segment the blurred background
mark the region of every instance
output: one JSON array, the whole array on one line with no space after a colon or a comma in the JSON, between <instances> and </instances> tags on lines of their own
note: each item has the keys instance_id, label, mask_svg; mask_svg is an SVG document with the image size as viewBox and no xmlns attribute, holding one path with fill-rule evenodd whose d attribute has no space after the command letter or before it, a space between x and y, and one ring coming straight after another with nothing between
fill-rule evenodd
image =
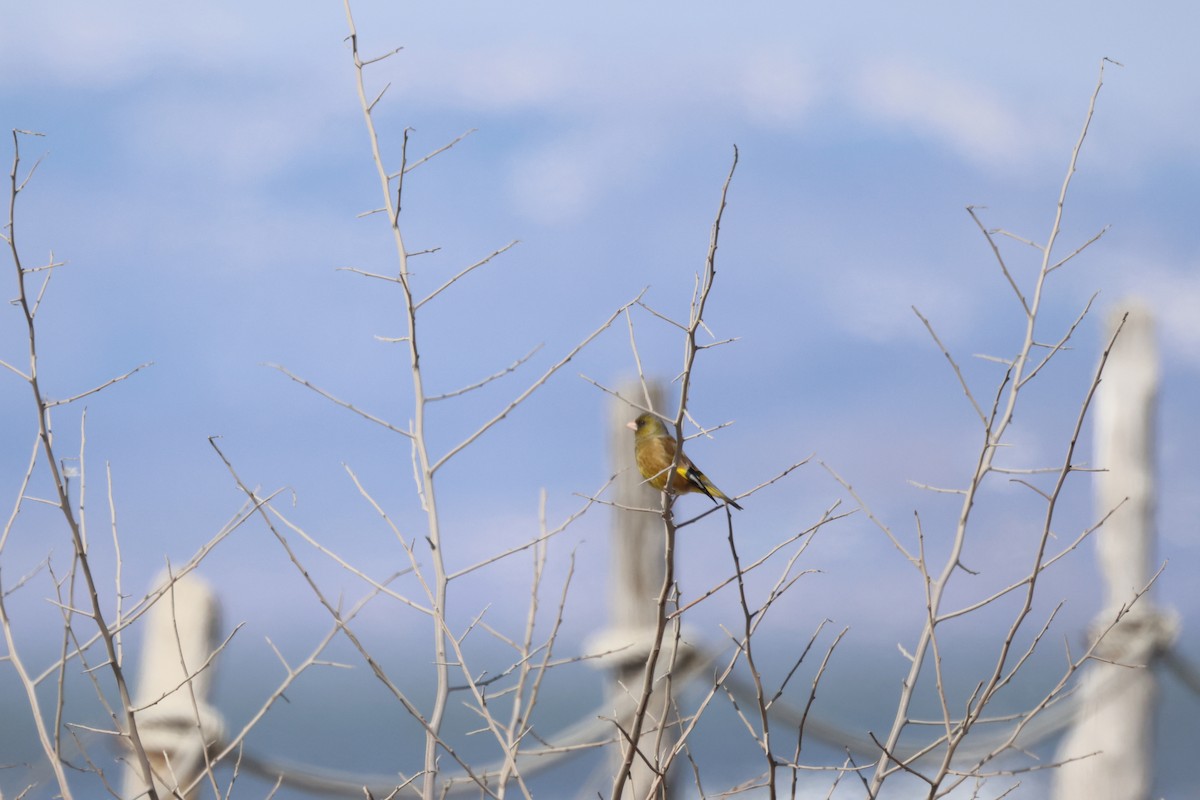
<instances>
[{"instance_id":1,"label":"blurred background","mask_svg":"<svg viewBox=\"0 0 1200 800\"><path fill-rule=\"evenodd\" d=\"M1104 237L1049 280L1039 332L1056 342L1097 291L1096 305L1065 353L1030 387L1012 430L1007 466L1057 465L1100 355L1104 313L1134 293L1157 313L1162 352L1160 601L1182 616L1181 651L1200 656L1192 620L1200 610L1196 441L1200 320L1196 199L1200 98L1191 46L1200 11L1180 1L1143 9L1111 2L819 6L770 1L736 9L715 2L640 4L361 2L353 6L364 56L405 48L368 72L375 92L391 83L375 114L388 164L398 169L406 126L410 161L474 129L462 143L407 175L402 222L409 250L439 249L410 265L424 291L512 240L521 243L431 302L422 320L426 386L435 395L473 383L543 346L520 371L432 410L428 429L435 454L456 445L638 292L655 311L684 320L735 143L739 150L706 319L714 337L738 341L700 353L689 408L702 424L735 423L688 451L722 489L738 495L811 454L849 481L880 518L911 543L918 509L931 552L946 552L958 501L910 485L962 486L974 465L982 431L952 372L911 307L927 316L982 400L994 396L1001 368L972 355L1012 356L1022 343L1024 316L966 206L989 225L1043 243L1103 56L1112 58L1067 204L1059 256L1111 225ZM61 259L40 313L43 388L65 398L150 360L153 367L88 400L85 464L95 561L111 580L113 559L104 473L110 467L125 593L141 596L161 568L186 561L236 513L244 499L207 440L215 435L245 483L281 494L294 522L350 562L381 578L407 565L400 547L345 473L350 466L410 539L425 532L406 440L326 402L265 364L276 363L402 428L413 412L404 346L376 340L405 332L398 292L340 268L394 273L395 258L380 205L340 4L212 3L190 7L65 2L9 7L0 26L0 123L46 135L21 142L26 166L44 158L18 207L18 242L27 265ZM580 508L611 476L604 392L637 371L623 318L523 405L442 471L439 498L451 570L537 535L542 491L551 528ZM905 662L895 646L915 638L924 610L920 577L861 513L820 531L801 564L811 570L766 628L766 658L783 670L822 620L850 629L834 658L818 710L846 724L879 731L891 718ZM252 521L215 548L202 570L221 595L227 631L243 623L225 655L215 701L233 726L243 724L283 676L268 640L299 662L331 623L269 531ZM335 767L383 772L416 769L412 727L344 644L330 657L355 667L313 671L250 737L259 750ZM963 560L982 575L955 584L958 601L975 598L1026 570L1042 504L1027 488L993 482ZM596 505L549 545L553 598L575 560L559 652L575 654L605 621L609 516ZM751 556L811 525L847 494L816 461L743 502L736 532ZM1077 649L1101 599L1089 545L1049 572L1035 615L1066 601L1036 668L1049 681L1062 669L1064 639ZM451 602L453 616L518 632L526 614L529 558L521 555L464 583ZM394 603L375 602L358 624L418 698L429 667L411 648L428 646L428 624ZM8 371L0 379L0 493L14 498L36 433L28 388ZM47 558L66 565L71 544L53 508L27 505L3 553L6 586ZM1167 679L1160 793L1177 796L1194 783L1184 753L1196 734L1196 700ZM7 599L26 660L46 664L62 644L44 579ZM719 514L687 531L680 549L682 591L695 597L731 570ZM0 763L21 764L37 755L20 686L0 668ZM669 381L683 365L680 332L641 309L632 322L645 371ZM961 630L956 666L966 687L994 660L996 633L1012 613L1000 608ZM602 698L601 673L580 666L547 685L547 713L569 720ZM696 633L720 648L739 619L733 597L718 596L691 614ZM301 556L328 595L354 602L368 587L310 547ZM1055 528L1065 543L1096 520L1082 476L1068 488ZM15 307L0 315L0 359L22 365L24 323ZM1040 262L1035 249L1005 239L1004 256L1027 292ZM60 452L79 455L80 407L55 415ZM479 638L480 659L504 659L503 647Z\"/></svg>"}]
</instances>

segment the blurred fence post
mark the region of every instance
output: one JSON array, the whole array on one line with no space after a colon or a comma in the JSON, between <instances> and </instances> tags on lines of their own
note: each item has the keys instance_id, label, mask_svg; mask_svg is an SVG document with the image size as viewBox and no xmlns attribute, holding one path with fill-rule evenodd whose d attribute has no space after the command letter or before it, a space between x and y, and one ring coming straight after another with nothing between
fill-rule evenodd
<instances>
[{"instance_id":1,"label":"blurred fence post","mask_svg":"<svg viewBox=\"0 0 1200 800\"><path fill-rule=\"evenodd\" d=\"M602 663L613 670L609 697L614 716L623 731L628 731L634 716L657 623L657 605L665 574L664 526L660 515L632 509L658 509L661 504L661 493L644 482L633 460L633 435L626 425L639 414L635 407L618 398L612 402L609 416L610 458L615 477L609 592L610 620L608 628L590 640L589 650L612 653ZM669 723L671 708L669 693L658 688L667 682L660 681L651 697L639 747L646 757L634 759L623 798L645 800L657 776L659 757L671 748L674 739L667 730L661 737L656 731ZM630 382L621 387L620 395L642 406L647 403L640 382ZM673 640L665 643L657 672L664 675L675 660L671 655ZM662 410L664 392L658 383L648 384L652 408ZM619 764L628 743L621 737L621 746L615 749L613 758ZM669 795L669 784L664 780L653 796L661 798Z\"/></svg>"},{"instance_id":2,"label":"blurred fence post","mask_svg":"<svg viewBox=\"0 0 1200 800\"><path fill-rule=\"evenodd\" d=\"M1120 505L1097 533L1097 553L1106 586L1105 606L1093 623L1092 638L1102 633L1145 586L1155 572L1155 421L1159 370L1152 314L1138 303L1127 301L1128 316L1110 354L1094 404L1094 466L1106 470L1095 475L1096 513L1101 516ZM1074 726L1060 745L1056 760L1076 759L1055 770L1055 800L1143 800L1150 797L1155 775L1154 740L1158 684L1152 666L1156 657L1174 639L1174 616L1158 610L1148 595L1141 597L1119 624L1105 635L1081 680L1079 708ZM1107 342L1123 316L1115 312L1109 320Z\"/></svg>"},{"instance_id":3,"label":"blurred fence post","mask_svg":"<svg viewBox=\"0 0 1200 800\"><path fill-rule=\"evenodd\" d=\"M183 793L206 769L206 750L222 738L224 724L218 712L208 704L216 665L210 662L218 645L219 606L211 587L193 572L178 578L147 613L134 702L140 737L155 774L155 783L159 798L185 797L189 800L198 792ZM126 769L123 797L133 798L145 793L142 777L135 769ZM164 574L155 583L159 586L167 584L171 577Z\"/></svg>"}]
</instances>

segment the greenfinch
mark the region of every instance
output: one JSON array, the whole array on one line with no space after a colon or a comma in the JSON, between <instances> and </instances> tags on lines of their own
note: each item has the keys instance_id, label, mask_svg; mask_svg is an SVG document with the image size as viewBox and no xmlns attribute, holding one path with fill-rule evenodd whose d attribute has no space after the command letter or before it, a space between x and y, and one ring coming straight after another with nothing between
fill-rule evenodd
<instances>
[{"instance_id":1,"label":"greenfinch","mask_svg":"<svg viewBox=\"0 0 1200 800\"><path fill-rule=\"evenodd\" d=\"M626 426L635 431L635 461L642 476L656 489L663 490L675 459L678 446L675 438L669 433L661 420L651 413L644 413ZM715 502L723 501L734 508L741 510L740 505L721 491L681 452L670 480L670 491L677 493L702 492Z\"/></svg>"}]
</instances>

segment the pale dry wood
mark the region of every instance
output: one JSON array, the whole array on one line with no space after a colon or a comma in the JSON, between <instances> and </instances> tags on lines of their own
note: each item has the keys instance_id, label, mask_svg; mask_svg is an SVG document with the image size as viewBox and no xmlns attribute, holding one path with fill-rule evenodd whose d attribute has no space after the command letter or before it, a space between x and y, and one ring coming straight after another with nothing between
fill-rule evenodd
<instances>
[{"instance_id":1,"label":"pale dry wood","mask_svg":"<svg viewBox=\"0 0 1200 800\"><path fill-rule=\"evenodd\" d=\"M54 273L53 269L47 270L44 284L31 304L26 282L30 272L23 267L17 240L16 212L18 196L32 178L40 161L36 162L23 180L19 180L21 131L13 130L13 156L10 174L10 198L6 240L14 267L17 296L15 302L24 317L29 360L28 383L32 391L41 448L63 520L70 533L75 555L73 566L82 575L91 608L89 613L106 654L105 667L112 677L120 700L120 712L114 716L114 723L123 729L131 748L150 800L159 800L152 783L150 763L141 741L132 711L128 683L118 657L113 633L109 627L87 552L84 530L69 500L67 482L55 452L50 422L50 411L53 404L44 394L38 370L39 361L35 317L49 279ZM70 790L59 762L59 753L52 746L44 752L55 765L55 776L64 797L71 797ZM31 710L37 712L39 706L31 704Z\"/></svg>"},{"instance_id":2,"label":"pale dry wood","mask_svg":"<svg viewBox=\"0 0 1200 800\"><path fill-rule=\"evenodd\" d=\"M1063 485L1073 469L1073 455L1085 414L1099 380L1098 372L1082 403L1079 417L1068 444L1065 462L1059 469L1053 490L1047 492L1046 511L1032 568L1020 585L1025 589L1024 599L999 649L995 668L973 693L965 716L957 725L953 725L940 670L936 630L943 615L942 600L950 579L962 567L961 557L974 506L1011 421L1023 386L1047 363L1049 356L1036 366L1029 363L1034 350L1040 346L1035 332L1048 275L1063 262L1052 262L1053 249L1061 231L1066 198L1095 109L1096 99L1103 84L1103 62L1080 135L1071 153L1046 244L1038 248L1043 258L1029 298L1017 287L992 238L972 211L971 215L985 235L1005 275L1021 302L1027 316L1023 344L1002 378L991 413L986 415L972 397L972 404L984 425L986 438L966 489L949 554L941 571L932 574L926 560L921 532L918 524L919 553L915 561L924 581L926 622L910 655L911 664L902 686L896 714L884 740L877 743L882 754L866 787L869 797L878 797L885 779L899 772L911 772L930 784L931 797L966 778L952 779L950 764L960 743L996 692L1012 677L1004 672L1017 633L1032 608L1032 597L1042 571L1046 546L1051 536L1051 523ZM939 673L934 677L942 699L945 722L944 747L941 764L928 773L914 771L911 760L900 757L897 751L900 734L911 721L910 709L922 670L931 659ZM1074 324L1058 345L1050 348L1050 357L1057 353L1075 328ZM972 395L955 366L965 392ZM895 545L904 552L895 537L891 537ZM939 348L949 356L939 340Z\"/></svg>"}]
</instances>

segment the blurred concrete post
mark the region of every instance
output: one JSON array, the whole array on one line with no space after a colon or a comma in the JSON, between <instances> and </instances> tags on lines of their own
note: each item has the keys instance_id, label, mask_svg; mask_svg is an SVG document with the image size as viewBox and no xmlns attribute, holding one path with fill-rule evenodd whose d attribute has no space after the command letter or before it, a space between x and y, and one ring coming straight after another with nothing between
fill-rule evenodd
<instances>
[{"instance_id":1,"label":"blurred concrete post","mask_svg":"<svg viewBox=\"0 0 1200 800\"><path fill-rule=\"evenodd\" d=\"M1109 627L1118 614L1149 581L1155 570L1156 535L1155 422L1159 371L1152 314L1137 301L1126 301L1120 305L1130 312L1109 358L1094 402L1095 466L1106 470L1095 475L1096 513L1101 516L1120 505L1097 533L1097 552L1106 586L1105 607L1093 622L1093 638ZM1073 727L1061 744L1056 759L1079 758L1055 770L1055 800L1143 800L1150 797L1155 775L1154 740L1158 682L1151 667L1158 653L1170 644L1176 628L1174 617L1157 609L1148 595L1141 597L1121 622L1105 635L1095 654L1102 660L1089 663L1081 681L1079 711ZM1118 310L1110 318L1105 342L1112 336L1124 312Z\"/></svg>"},{"instance_id":2,"label":"blurred concrete post","mask_svg":"<svg viewBox=\"0 0 1200 800\"><path fill-rule=\"evenodd\" d=\"M134 699L138 729L155 775L156 789L160 798L195 797L196 790L184 795L182 789L192 784L206 769L205 752L223 738L224 728L220 715L208 702L214 677L215 663L204 668L218 645L219 607L215 596L208 584L193 572L179 578L147 612L138 679ZM134 798L146 791L141 776L135 767L126 770L123 797ZM163 573L155 584L164 585L171 579Z\"/></svg>"},{"instance_id":3,"label":"blurred concrete post","mask_svg":"<svg viewBox=\"0 0 1200 800\"><path fill-rule=\"evenodd\" d=\"M590 639L588 649L593 652L612 652L601 663L612 670L613 683L609 694L615 718L624 730L629 731L643 683L645 664L653 641L657 620L657 604L665 574L664 526L660 515L633 509L660 509L661 493L644 483L633 460L633 432L626 427L640 412L633 406L617 398L611 404L609 424L610 458L615 477L609 593L610 627ZM658 762L653 750L657 743L660 755L671 748L674 739L669 733L660 737L657 730L667 719L671 703L665 693L656 691L649 704L639 748L647 758L635 758L623 798L645 800L657 774L645 761ZM647 402L639 382L631 382L621 387L620 394L641 406ZM673 664L673 638L665 643L657 671L662 676ZM661 384L649 384L651 407L662 411L664 401ZM613 759L619 764L625 751L623 747L615 749ZM666 783L655 797L669 796Z\"/></svg>"}]
</instances>

